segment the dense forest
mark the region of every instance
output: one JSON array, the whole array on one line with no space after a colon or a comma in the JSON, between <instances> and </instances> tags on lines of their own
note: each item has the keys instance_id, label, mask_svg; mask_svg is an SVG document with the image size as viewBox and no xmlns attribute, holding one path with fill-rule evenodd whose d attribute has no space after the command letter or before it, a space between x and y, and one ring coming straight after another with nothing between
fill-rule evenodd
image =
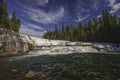
<instances>
[{"instance_id":1,"label":"dense forest","mask_svg":"<svg viewBox=\"0 0 120 80\"><path fill-rule=\"evenodd\" d=\"M19 32L20 24L20 18L19 20L16 16L16 12L13 12L13 14L10 20L9 17L7 7L7 2L5 2L2 0L0 0L0 28L2 28L13 31L18 32Z\"/></svg>"},{"instance_id":2,"label":"dense forest","mask_svg":"<svg viewBox=\"0 0 120 80\"><path fill-rule=\"evenodd\" d=\"M75 24L71 24L67 26L66 26L63 24L61 28L62 29L58 29L56 26L55 29L51 31L49 29L43 36L43 38L49 39L60 40L65 40L76 41L91 42L100 42L115 43L120 43L120 19L115 15L110 14L108 10L103 10L101 17L100 17L96 19L94 19L85 24L79 23L78 26L73 25Z\"/></svg>"}]
</instances>

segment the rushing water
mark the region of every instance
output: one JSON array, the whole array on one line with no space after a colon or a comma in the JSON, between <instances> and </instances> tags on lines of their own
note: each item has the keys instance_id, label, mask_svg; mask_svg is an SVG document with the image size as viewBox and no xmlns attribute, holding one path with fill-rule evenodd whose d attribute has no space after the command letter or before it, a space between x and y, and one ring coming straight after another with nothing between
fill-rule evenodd
<instances>
[{"instance_id":1,"label":"rushing water","mask_svg":"<svg viewBox=\"0 0 120 80\"><path fill-rule=\"evenodd\" d=\"M36 55L38 56L32 55L28 55L12 57L0 59L0 80L24 80L24 76L29 70L33 70L35 72L36 76L37 77L33 80L120 80L120 54L114 54L94 53L78 53L80 54L73 53L75 54L57 55ZM18 69L18 74L11 74L11 69ZM43 78L45 79L42 79Z\"/></svg>"}]
</instances>

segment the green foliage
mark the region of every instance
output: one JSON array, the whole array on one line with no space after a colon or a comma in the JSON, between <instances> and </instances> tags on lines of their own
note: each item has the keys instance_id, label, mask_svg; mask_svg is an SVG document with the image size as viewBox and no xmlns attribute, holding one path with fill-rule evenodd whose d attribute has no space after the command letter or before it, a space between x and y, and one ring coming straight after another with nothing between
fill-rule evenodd
<instances>
[{"instance_id":1,"label":"green foliage","mask_svg":"<svg viewBox=\"0 0 120 80\"><path fill-rule=\"evenodd\" d=\"M14 12L11 19L9 21L7 7L7 3L3 3L5 2L2 0L0 0L0 28L3 28L16 31L17 33L19 31L20 25L20 20L16 17L16 13Z\"/></svg>"},{"instance_id":2,"label":"green foliage","mask_svg":"<svg viewBox=\"0 0 120 80\"><path fill-rule=\"evenodd\" d=\"M20 20L18 18L17 20L16 13L14 12L10 21L10 25L11 29L17 32L19 31L20 25Z\"/></svg>"},{"instance_id":3,"label":"green foliage","mask_svg":"<svg viewBox=\"0 0 120 80\"><path fill-rule=\"evenodd\" d=\"M43 38L51 39L60 40L58 39L64 40L77 41L81 41L85 42L83 41L87 42L85 41L89 42L87 41L92 42L105 42L116 43L120 43L120 19L118 19L116 15L112 15L107 11L109 10L104 10L101 17L97 19L94 19L90 21L86 24L79 23L77 27L72 24L68 25L70 26L65 26L64 23L61 30L58 30L56 27L54 31L48 31L44 34Z\"/></svg>"},{"instance_id":4,"label":"green foliage","mask_svg":"<svg viewBox=\"0 0 120 80\"><path fill-rule=\"evenodd\" d=\"M8 28L9 26L9 21L7 9L7 3L3 3L3 0L1 0L0 3L0 29L1 27L4 28Z\"/></svg>"}]
</instances>

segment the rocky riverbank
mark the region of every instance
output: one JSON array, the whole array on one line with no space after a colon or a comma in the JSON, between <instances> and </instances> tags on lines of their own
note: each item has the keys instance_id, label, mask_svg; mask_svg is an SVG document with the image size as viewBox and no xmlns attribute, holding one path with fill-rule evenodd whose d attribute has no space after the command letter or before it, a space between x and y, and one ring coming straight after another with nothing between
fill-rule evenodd
<instances>
[{"instance_id":1,"label":"rocky riverbank","mask_svg":"<svg viewBox=\"0 0 120 80\"><path fill-rule=\"evenodd\" d=\"M51 40L39 38L34 37L20 34L16 33L12 31L9 31L4 29L0 29L0 56L10 56L23 54L29 51L36 50L45 50L45 51L49 50L49 53L54 52L57 54L58 53L65 53L69 52L73 53L88 52L98 52L115 51L119 51L120 49L120 44L103 43L94 43L78 42L63 41L61 40Z\"/></svg>"},{"instance_id":2,"label":"rocky riverbank","mask_svg":"<svg viewBox=\"0 0 120 80\"><path fill-rule=\"evenodd\" d=\"M37 56L27 57L22 56L12 57L8 58L0 59L0 63L3 65L0 65L0 80L119 80L120 78L120 54L106 54L102 53L100 54L94 53L88 54L90 53L85 53L81 54L73 53L74 54L60 55L52 55L54 56L48 55ZM34 55L34 52L33 53Z\"/></svg>"},{"instance_id":3,"label":"rocky riverbank","mask_svg":"<svg viewBox=\"0 0 120 80\"><path fill-rule=\"evenodd\" d=\"M30 49L31 44L27 43L23 41L19 34L12 31L9 31L4 29L0 29L0 56L7 56L18 55L20 53L24 53L29 51Z\"/></svg>"}]
</instances>

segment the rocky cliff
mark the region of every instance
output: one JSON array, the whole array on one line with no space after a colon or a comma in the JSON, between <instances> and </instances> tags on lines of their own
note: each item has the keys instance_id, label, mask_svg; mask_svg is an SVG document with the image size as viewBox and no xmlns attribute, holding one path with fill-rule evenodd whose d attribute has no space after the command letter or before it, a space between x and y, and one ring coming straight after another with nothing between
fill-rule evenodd
<instances>
[{"instance_id":1,"label":"rocky cliff","mask_svg":"<svg viewBox=\"0 0 120 80\"><path fill-rule=\"evenodd\" d=\"M30 44L27 43L23 41L19 34L12 31L9 31L4 29L0 29L0 56L9 56L17 54L22 53L29 51L30 47Z\"/></svg>"}]
</instances>

